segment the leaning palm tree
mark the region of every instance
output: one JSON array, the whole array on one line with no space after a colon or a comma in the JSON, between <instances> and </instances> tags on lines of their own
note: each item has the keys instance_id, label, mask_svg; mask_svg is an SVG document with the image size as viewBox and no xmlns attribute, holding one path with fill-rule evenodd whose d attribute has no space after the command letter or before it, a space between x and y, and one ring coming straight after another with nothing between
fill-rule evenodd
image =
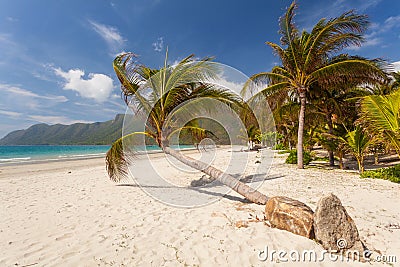
<instances>
[{"instance_id":1,"label":"leaning palm tree","mask_svg":"<svg viewBox=\"0 0 400 267\"><path fill-rule=\"evenodd\" d=\"M175 133L188 132L200 136L205 136L206 130L199 127L195 124L188 124L178 127L171 118L180 112L185 114L198 112L192 104L191 109L185 109L184 102L204 98L210 98L234 106L239 106L243 104L238 96L231 92L200 81L205 81L215 74L215 65L210 63L210 59L206 58L196 62L191 55L172 67L167 66L167 56L164 65L161 69L151 69L138 63L133 53L125 53L116 57L112 65L121 84L121 88L126 104L135 108L135 112L145 112L147 118L142 131L136 131L126 135L115 141L106 156L106 164L110 180L118 181L127 176L127 170L130 159L130 147L124 144L135 143L135 138L145 137L153 140L161 148L163 152L170 155L183 163L212 177L231 188L252 202L259 204L265 204L268 198L259 192L238 180L232 176L202 162L185 155L171 148L170 140Z\"/></svg>"},{"instance_id":2,"label":"leaning palm tree","mask_svg":"<svg viewBox=\"0 0 400 267\"><path fill-rule=\"evenodd\" d=\"M355 45L359 46L363 40L362 34L366 29L368 23L367 16L359 15L352 11L347 12L338 17L329 20L321 19L310 32L304 31L300 33L294 22L296 4L294 1L280 20L281 45L270 42L266 42L281 59L282 65L274 67L271 72L263 72L252 76L251 80L257 83L266 83L270 85L262 91L265 95L288 94L295 94L300 104L298 120L297 150L298 156L298 168L303 168L303 137L306 105L309 92L314 84L324 87L332 88L335 84L341 84L353 79L362 79L364 84L384 81L387 77L375 61L371 61L359 58L350 58L338 61L329 61L333 54L344 48Z\"/></svg>"}]
</instances>

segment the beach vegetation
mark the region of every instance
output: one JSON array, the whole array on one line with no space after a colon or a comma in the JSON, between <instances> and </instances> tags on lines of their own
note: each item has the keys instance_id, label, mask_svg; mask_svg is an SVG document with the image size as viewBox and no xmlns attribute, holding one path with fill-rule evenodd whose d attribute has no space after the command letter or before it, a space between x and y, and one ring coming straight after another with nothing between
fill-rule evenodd
<instances>
[{"instance_id":1,"label":"beach vegetation","mask_svg":"<svg viewBox=\"0 0 400 267\"><path fill-rule=\"evenodd\" d=\"M391 167L385 168L381 168L373 170L364 171L360 176L363 178L371 178L388 180L392 182L399 183L400 183L400 163L396 165Z\"/></svg>"},{"instance_id":2,"label":"beach vegetation","mask_svg":"<svg viewBox=\"0 0 400 267\"><path fill-rule=\"evenodd\" d=\"M287 147L282 143L278 143L271 149L276 150L286 150L289 148Z\"/></svg>"},{"instance_id":3,"label":"beach vegetation","mask_svg":"<svg viewBox=\"0 0 400 267\"><path fill-rule=\"evenodd\" d=\"M289 153L288 157L286 158L285 163L290 164L297 164L297 151L295 150L291 150ZM303 151L303 154L304 164L307 165L314 159L309 151Z\"/></svg>"}]
</instances>

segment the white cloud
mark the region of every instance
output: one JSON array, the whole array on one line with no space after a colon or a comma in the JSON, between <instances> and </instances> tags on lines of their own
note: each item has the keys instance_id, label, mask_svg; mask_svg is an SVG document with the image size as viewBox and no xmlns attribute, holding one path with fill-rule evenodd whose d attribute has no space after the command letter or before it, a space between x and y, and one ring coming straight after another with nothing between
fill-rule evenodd
<instances>
[{"instance_id":1,"label":"white cloud","mask_svg":"<svg viewBox=\"0 0 400 267\"><path fill-rule=\"evenodd\" d=\"M381 42L381 38L376 37L374 38L368 38L368 36L366 36L366 38L365 42L362 43L361 46L356 46L354 45L347 48L350 50L355 50L355 51L365 47L375 46L380 44Z\"/></svg>"},{"instance_id":2,"label":"white cloud","mask_svg":"<svg viewBox=\"0 0 400 267\"><path fill-rule=\"evenodd\" d=\"M152 43L152 45L154 49L154 51L160 52L162 51L164 46L164 42L163 37L159 37L156 42Z\"/></svg>"},{"instance_id":3,"label":"white cloud","mask_svg":"<svg viewBox=\"0 0 400 267\"><path fill-rule=\"evenodd\" d=\"M16 22L20 21L16 18L8 16L7 18L6 16L6 20L10 22Z\"/></svg>"},{"instance_id":4,"label":"white cloud","mask_svg":"<svg viewBox=\"0 0 400 267\"><path fill-rule=\"evenodd\" d=\"M4 110L0 110L0 115L5 115L9 117L16 118L21 116L23 114L21 113L12 111Z\"/></svg>"},{"instance_id":5,"label":"white cloud","mask_svg":"<svg viewBox=\"0 0 400 267\"><path fill-rule=\"evenodd\" d=\"M306 10L304 7L303 1L297 1L302 14L295 20L304 26L307 31L310 31L317 21L322 18L332 18L336 17L344 12L351 10L355 10L359 13L370 13L365 10L370 9L379 4L382 0L354 0L350 1L346 0L338 0L334 1L314 1Z\"/></svg>"},{"instance_id":6,"label":"white cloud","mask_svg":"<svg viewBox=\"0 0 400 267\"><path fill-rule=\"evenodd\" d=\"M74 102L74 105L88 107L93 108L94 106L98 106L98 104L92 105L94 104L88 103L86 103Z\"/></svg>"},{"instance_id":7,"label":"white cloud","mask_svg":"<svg viewBox=\"0 0 400 267\"><path fill-rule=\"evenodd\" d=\"M178 64L181 60L175 59L177 60L175 60L171 63L169 65L173 67Z\"/></svg>"},{"instance_id":8,"label":"white cloud","mask_svg":"<svg viewBox=\"0 0 400 267\"><path fill-rule=\"evenodd\" d=\"M362 44L362 47L373 46L375 46L382 43L383 39L378 36L380 36L396 28L400 27L400 16L392 16L388 18L382 24L376 23L372 24L370 28L371 32L365 36L366 41ZM359 47L351 47L351 49L356 50L360 49L359 48Z\"/></svg>"},{"instance_id":9,"label":"white cloud","mask_svg":"<svg viewBox=\"0 0 400 267\"><path fill-rule=\"evenodd\" d=\"M42 99L48 100L56 102L65 102L69 100L64 96L44 95L40 95L28 90L20 88L21 87L14 86L7 84L0 84L0 89L4 90L6 92L20 96L25 97L37 98Z\"/></svg>"},{"instance_id":10,"label":"white cloud","mask_svg":"<svg viewBox=\"0 0 400 267\"><path fill-rule=\"evenodd\" d=\"M219 77L211 82L216 85L217 85L235 92L239 95L242 89L243 89L244 83L238 83L230 81L229 81L224 77Z\"/></svg>"},{"instance_id":11,"label":"white cloud","mask_svg":"<svg viewBox=\"0 0 400 267\"><path fill-rule=\"evenodd\" d=\"M379 4L382 0L363 0L359 3L358 10L361 10L359 11L363 12L367 9L374 7Z\"/></svg>"},{"instance_id":12,"label":"white cloud","mask_svg":"<svg viewBox=\"0 0 400 267\"><path fill-rule=\"evenodd\" d=\"M394 68L395 73L396 72L400 72L400 61L396 61L398 62L393 62L392 64Z\"/></svg>"},{"instance_id":13,"label":"white cloud","mask_svg":"<svg viewBox=\"0 0 400 267\"><path fill-rule=\"evenodd\" d=\"M382 24L376 23L375 23L369 28L373 31L365 37L369 38L372 38L376 36L377 35L390 31L395 28L400 27L400 15L398 16L392 16L387 18Z\"/></svg>"},{"instance_id":14,"label":"white cloud","mask_svg":"<svg viewBox=\"0 0 400 267\"><path fill-rule=\"evenodd\" d=\"M15 47L16 46L18 45L13 41L12 40L10 35L8 34L0 33L0 43L2 43L6 45L11 45Z\"/></svg>"},{"instance_id":15,"label":"white cloud","mask_svg":"<svg viewBox=\"0 0 400 267\"><path fill-rule=\"evenodd\" d=\"M65 124L84 123L91 123L94 121L76 120L70 119L64 116L57 116L37 115L29 115L28 118L30 120L43 123L52 124Z\"/></svg>"},{"instance_id":16,"label":"white cloud","mask_svg":"<svg viewBox=\"0 0 400 267\"><path fill-rule=\"evenodd\" d=\"M117 28L112 26L106 25L90 20L89 21L89 22L93 30L101 36L106 42L111 49L114 54L120 51L122 48L125 42L124 38L122 36L119 32Z\"/></svg>"},{"instance_id":17,"label":"white cloud","mask_svg":"<svg viewBox=\"0 0 400 267\"><path fill-rule=\"evenodd\" d=\"M112 113L112 114L116 114L121 113L121 111L114 109L106 108L101 109L105 112Z\"/></svg>"},{"instance_id":18,"label":"white cloud","mask_svg":"<svg viewBox=\"0 0 400 267\"><path fill-rule=\"evenodd\" d=\"M85 71L78 69L71 69L67 72L65 72L59 68L54 69L55 74L65 79L66 82L63 87L63 89L76 91L81 97L93 99L98 102L104 102L109 97L112 92L113 88L113 80L109 76L102 74L97 74L91 73L88 75L88 79L84 79Z\"/></svg>"},{"instance_id":19,"label":"white cloud","mask_svg":"<svg viewBox=\"0 0 400 267\"><path fill-rule=\"evenodd\" d=\"M299 16L299 22L304 25L306 30L310 31L317 21L321 18L333 18L337 17L344 12L351 10L355 10L359 14L370 13L372 9L384 0L354 0L350 1L344 0L336 0L334 1L321 1L317 2L311 6L307 10L303 10L300 18ZM382 39L377 36L387 30L386 27L393 27L396 17L392 17L394 18L390 18L383 23L372 23L369 28L369 30L371 33L365 36L366 40L361 47L372 46L378 45L382 43ZM348 49L355 50L361 49L360 47L353 46ZM299 3L300 9L302 9L302 2Z\"/></svg>"},{"instance_id":20,"label":"white cloud","mask_svg":"<svg viewBox=\"0 0 400 267\"><path fill-rule=\"evenodd\" d=\"M384 25L382 31L388 31L396 27L399 27L400 25L400 15L394 17L392 16L388 18L385 20Z\"/></svg>"}]
</instances>

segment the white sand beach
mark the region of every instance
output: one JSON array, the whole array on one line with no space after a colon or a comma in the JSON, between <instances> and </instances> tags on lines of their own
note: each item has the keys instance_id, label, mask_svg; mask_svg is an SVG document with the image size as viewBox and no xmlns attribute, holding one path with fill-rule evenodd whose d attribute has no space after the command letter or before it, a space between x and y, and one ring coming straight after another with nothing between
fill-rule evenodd
<instances>
[{"instance_id":1,"label":"white sand beach","mask_svg":"<svg viewBox=\"0 0 400 267\"><path fill-rule=\"evenodd\" d=\"M131 181L124 182L125 186L120 186L110 181L107 175L103 158L0 167L0 266L238 266L400 266L400 185L385 180L361 179L355 172L312 168L299 170L294 166L283 164L285 155L276 155L271 169L259 190L269 196L282 195L297 199L307 204L314 210L319 199L330 192L337 195L357 225L362 240L373 253L373 258L379 254L396 256L397 262L387 265L377 262L366 263L333 261L325 254L325 261L309 262L294 262L287 256L288 262L270 257L264 261L259 260L259 251L270 250L297 251L312 250L322 254L323 248L313 241L287 232L269 227L263 220L264 206L248 203L239 195L233 192L211 204L195 208L177 208L154 199ZM171 171L170 177L173 182L186 184L190 181L202 177L201 172L181 173L181 179ZM256 171L260 152L233 152L244 157L250 156L246 173ZM219 167L231 153L222 148L214 164ZM158 159L159 168L167 169L168 163L156 153L150 156ZM198 152L186 152L193 155Z\"/></svg>"}]
</instances>

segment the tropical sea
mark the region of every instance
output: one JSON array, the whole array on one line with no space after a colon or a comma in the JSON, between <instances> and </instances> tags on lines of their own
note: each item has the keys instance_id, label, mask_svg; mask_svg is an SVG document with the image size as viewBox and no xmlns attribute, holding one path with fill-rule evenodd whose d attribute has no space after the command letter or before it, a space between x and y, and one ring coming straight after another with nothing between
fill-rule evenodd
<instances>
[{"instance_id":1,"label":"tropical sea","mask_svg":"<svg viewBox=\"0 0 400 267\"><path fill-rule=\"evenodd\" d=\"M110 146L108 145L23 145L19 146L0 146L0 166L3 165L25 163L43 162L50 161L93 158L100 157L104 157ZM138 150L156 151L161 149L157 146L146 146L146 149L143 148ZM193 146L180 146L180 149L190 148Z\"/></svg>"}]
</instances>

